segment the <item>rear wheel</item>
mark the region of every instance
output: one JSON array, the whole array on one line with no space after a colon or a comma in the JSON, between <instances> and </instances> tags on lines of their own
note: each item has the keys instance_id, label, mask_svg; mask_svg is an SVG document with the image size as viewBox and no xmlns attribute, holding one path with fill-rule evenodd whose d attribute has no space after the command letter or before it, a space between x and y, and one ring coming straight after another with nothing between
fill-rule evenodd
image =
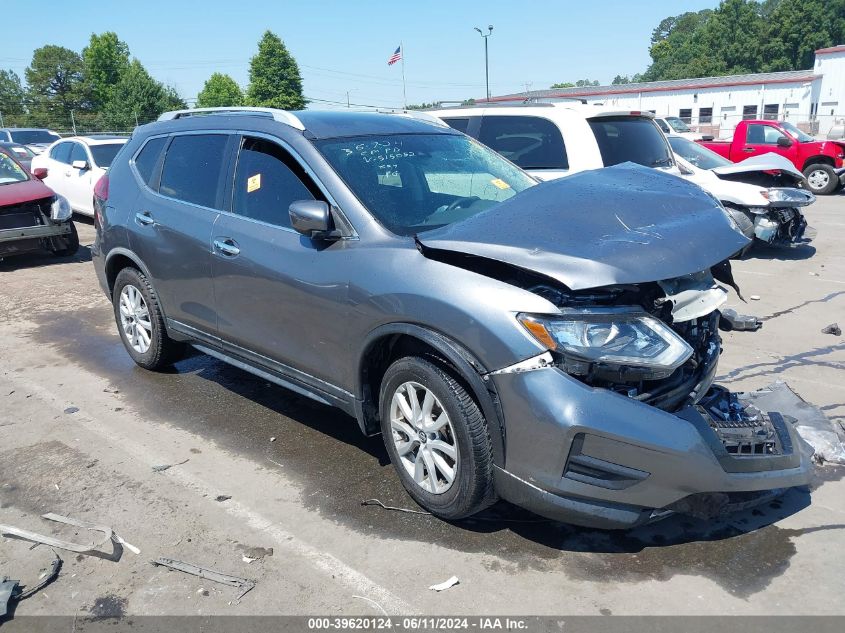
<instances>
[{"instance_id":1,"label":"rear wheel","mask_svg":"<svg viewBox=\"0 0 845 633\"><path fill-rule=\"evenodd\" d=\"M128 353L137 364L147 369L156 370L170 365L180 359L184 354L184 344L173 340L167 334L156 294L148 279L139 270L132 268L123 268L116 277L113 293L113 304L115 317L121 338Z\"/></svg>"},{"instance_id":2,"label":"rear wheel","mask_svg":"<svg viewBox=\"0 0 845 633\"><path fill-rule=\"evenodd\" d=\"M803 172L807 180L808 188L815 194L820 195L824 195L832 193L837 189L839 182L835 171L833 167L827 164L820 163L808 166Z\"/></svg>"},{"instance_id":3,"label":"rear wheel","mask_svg":"<svg viewBox=\"0 0 845 633\"><path fill-rule=\"evenodd\" d=\"M418 357L407 357L394 362L388 369L383 380L380 395L381 429L386 448L403 485L415 501L438 517L451 520L464 518L482 510L494 501L492 447L485 418L477 405L460 382L435 359L431 361Z\"/></svg>"}]
</instances>

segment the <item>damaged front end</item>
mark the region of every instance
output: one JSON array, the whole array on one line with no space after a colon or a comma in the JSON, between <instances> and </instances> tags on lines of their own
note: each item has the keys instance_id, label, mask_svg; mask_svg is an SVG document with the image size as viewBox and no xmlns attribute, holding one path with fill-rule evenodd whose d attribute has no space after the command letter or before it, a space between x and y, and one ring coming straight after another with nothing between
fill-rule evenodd
<instances>
[{"instance_id":1,"label":"damaged front end","mask_svg":"<svg viewBox=\"0 0 845 633\"><path fill-rule=\"evenodd\" d=\"M762 197L769 203L765 206L759 207L748 207L746 213L753 226L753 237L760 241L770 245L779 246L789 246L804 242L807 221L800 209L811 204L816 200L812 193L794 188L771 188L760 192Z\"/></svg>"},{"instance_id":2,"label":"damaged front end","mask_svg":"<svg viewBox=\"0 0 845 633\"><path fill-rule=\"evenodd\" d=\"M570 407L586 407L563 424L565 462L554 466L544 490L545 501L532 507L536 512L583 525L621 529L679 513L711 519L770 500L791 487L808 483L811 451L780 412L760 409L751 401L714 383L721 347L718 320L727 295L710 270L669 280L572 291L550 283L527 288L557 305L561 315L518 315L519 323L549 350L534 363L522 363L521 371L556 369L587 387L592 398L575 389L563 399L562 409L568 417ZM525 494L514 483L526 447L518 441L509 442L508 468L499 475L506 493ZM632 408L601 395L610 393L648 409ZM722 264L716 274L730 280L729 268ZM497 371L498 386L509 381ZM538 486L536 474L526 481ZM531 504L523 495L516 502Z\"/></svg>"},{"instance_id":3,"label":"damaged front end","mask_svg":"<svg viewBox=\"0 0 845 633\"><path fill-rule=\"evenodd\" d=\"M680 278L651 283L614 286L578 292L569 292L546 285L529 288L555 304L562 312L562 316L519 315L518 320L539 341L550 348L558 366L565 372L592 387L603 388L668 411L698 400L712 384L721 347L718 330L719 316L718 308L726 302L727 292L715 282L710 270Z\"/></svg>"}]
</instances>

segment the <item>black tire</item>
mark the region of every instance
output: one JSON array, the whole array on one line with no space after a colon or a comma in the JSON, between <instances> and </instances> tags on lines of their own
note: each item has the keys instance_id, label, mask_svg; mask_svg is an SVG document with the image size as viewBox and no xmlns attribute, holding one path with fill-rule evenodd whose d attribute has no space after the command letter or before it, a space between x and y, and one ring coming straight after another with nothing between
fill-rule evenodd
<instances>
[{"instance_id":1,"label":"black tire","mask_svg":"<svg viewBox=\"0 0 845 633\"><path fill-rule=\"evenodd\" d=\"M813 193L817 195L827 195L833 193L839 186L839 180L834 169L831 165L821 163L817 163L809 166L802 171L807 179L807 188ZM827 180L825 186L814 187L810 180L812 174L822 173L827 175Z\"/></svg>"},{"instance_id":2,"label":"black tire","mask_svg":"<svg viewBox=\"0 0 845 633\"><path fill-rule=\"evenodd\" d=\"M492 446L485 418L472 397L441 360L435 357L428 360L418 357L405 357L394 362L385 373L380 390L380 414L382 434L387 451L404 487L417 503L434 515L447 520L456 520L475 514L492 504L496 499L493 484L493 463ZM393 397L398 388L408 382L414 382L431 391L451 420L458 457L453 483L445 492L436 494L424 489L402 465L393 437L390 418L390 410Z\"/></svg>"},{"instance_id":3,"label":"black tire","mask_svg":"<svg viewBox=\"0 0 845 633\"><path fill-rule=\"evenodd\" d=\"M113 292L113 308L116 322L121 339L127 351L137 365L149 370L158 370L169 366L184 356L185 345L170 338L166 331L162 314L156 293L148 279L138 270L134 268L124 268L118 274L115 281ZM139 291L147 307L151 329L149 348L142 353L134 349L121 323L120 308L120 298L124 288L131 285Z\"/></svg>"},{"instance_id":4,"label":"black tire","mask_svg":"<svg viewBox=\"0 0 845 633\"><path fill-rule=\"evenodd\" d=\"M74 223L69 220L71 231L68 235L60 238L56 238L57 241L61 240L65 242L65 247L60 249L55 249L52 251L55 256L60 257L68 257L76 254L80 245L78 233Z\"/></svg>"}]
</instances>

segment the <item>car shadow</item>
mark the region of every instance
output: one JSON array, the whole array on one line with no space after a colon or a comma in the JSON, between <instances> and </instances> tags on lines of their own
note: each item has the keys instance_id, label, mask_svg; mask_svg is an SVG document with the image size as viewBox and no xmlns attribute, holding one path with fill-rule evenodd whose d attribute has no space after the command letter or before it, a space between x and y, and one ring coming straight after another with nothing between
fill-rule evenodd
<instances>
[{"instance_id":1,"label":"car shadow","mask_svg":"<svg viewBox=\"0 0 845 633\"><path fill-rule=\"evenodd\" d=\"M12 255L0 260L0 272L8 272L35 268L44 266L77 262L84 263L93 261L90 247L81 245L75 255L64 257L59 257L46 250L28 252L20 255Z\"/></svg>"},{"instance_id":2,"label":"car shadow","mask_svg":"<svg viewBox=\"0 0 845 633\"><path fill-rule=\"evenodd\" d=\"M772 246L760 244L755 244L751 250L742 258L743 260L754 259L792 261L806 260L814 256L817 249L813 246L805 243L792 246Z\"/></svg>"}]
</instances>

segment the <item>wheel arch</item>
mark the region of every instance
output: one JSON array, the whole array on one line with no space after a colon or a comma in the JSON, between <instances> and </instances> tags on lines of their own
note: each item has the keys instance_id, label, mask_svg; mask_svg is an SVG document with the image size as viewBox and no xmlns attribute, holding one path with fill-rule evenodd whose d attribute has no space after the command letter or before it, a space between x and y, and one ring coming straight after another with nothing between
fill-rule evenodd
<instances>
[{"instance_id":1,"label":"wheel arch","mask_svg":"<svg viewBox=\"0 0 845 633\"><path fill-rule=\"evenodd\" d=\"M391 363L403 356L429 354L441 357L477 402L487 420L493 449L494 463L504 465L505 447L504 419L493 382L482 378L487 371L481 362L465 347L441 333L426 327L409 323L393 323L378 327L364 339L359 356L355 388L355 401L356 417L361 430L367 435L376 435L380 432L378 392L385 372Z\"/></svg>"},{"instance_id":2,"label":"wheel arch","mask_svg":"<svg viewBox=\"0 0 845 633\"><path fill-rule=\"evenodd\" d=\"M118 247L111 250L107 256L105 262L105 272L110 297L113 293L115 280L120 271L124 268L129 267L135 268L142 272L148 279L152 279L148 269L136 254L128 249Z\"/></svg>"},{"instance_id":3,"label":"wheel arch","mask_svg":"<svg viewBox=\"0 0 845 633\"><path fill-rule=\"evenodd\" d=\"M804 163L802 167L802 172L812 165L819 164L826 164L832 167L835 167L835 162L833 158L829 156L823 155L816 155L808 158Z\"/></svg>"}]
</instances>

